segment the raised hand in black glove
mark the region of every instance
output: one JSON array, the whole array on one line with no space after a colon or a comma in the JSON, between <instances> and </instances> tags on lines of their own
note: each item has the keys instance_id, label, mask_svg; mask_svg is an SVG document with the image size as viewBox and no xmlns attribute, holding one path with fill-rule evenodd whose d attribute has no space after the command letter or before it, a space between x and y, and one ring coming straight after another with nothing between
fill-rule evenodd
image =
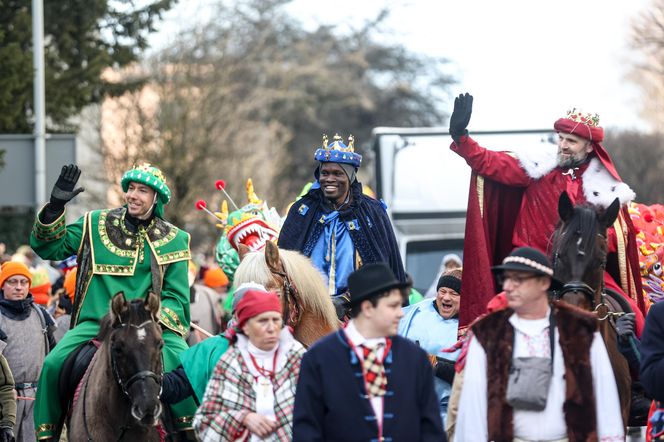
<instances>
[{"instance_id":1,"label":"raised hand in black glove","mask_svg":"<svg viewBox=\"0 0 664 442\"><path fill-rule=\"evenodd\" d=\"M50 201L51 208L56 210L64 208L64 205L80 193L84 191L84 187L75 188L77 182L81 173L80 169L74 164L63 166L60 174L51 192Z\"/></svg>"},{"instance_id":2,"label":"raised hand in black glove","mask_svg":"<svg viewBox=\"0 0 664 442\"><path fill-rule=\"evenodd\" d=\"M635 338L635 313L628 313L619 317L616 321L616 332L619 340L625 342L629 341L630 338Z\"/></svg>"},{"instance_id":3,"label":"raised hand in black glove","mask_svg":"<svg viewBox=\"0 0 664 442\"><path fill-rule=\"evenodd\" d=\"M8 427L3 427L1 428L0 429L0 442L13 442L15 441L15 437L13 431L13 429Z\"/></svg>"},{"instance_id":4,"label":"raised hand in black glove","mask_svg":"<svg viewBox=\"0 0 664 442\"><path fill-rule=\"evenodd\" d=\"M469 123L472 112L473 96L467 93L461 94L455 99L453 112L450 118L450 123L449 132L455 142L459 141L460 137L467 134L467 130L466 129Z\"/></svg>"}]
</instances>

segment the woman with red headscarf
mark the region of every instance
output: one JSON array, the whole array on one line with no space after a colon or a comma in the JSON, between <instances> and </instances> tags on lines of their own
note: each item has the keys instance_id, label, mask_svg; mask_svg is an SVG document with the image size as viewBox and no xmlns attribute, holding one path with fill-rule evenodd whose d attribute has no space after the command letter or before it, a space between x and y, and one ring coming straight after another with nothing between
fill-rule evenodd
<instances>
[{"instance_id":1,"label":"woman with red headscarf","mask_svg":"<svg viewBox=\"0 0 664 442\"><path fill-rule=\"evenodd\" d=\"M248 290L236 308L237 326L233 344L217 363L214 373L207 386L203 401L194 418L194 427L201 441L233 441L237 440L258 441L290 441L292 437L292 415L295 393L301 360L305 350L301 344L294 339L289 329L283 325L281 304L276 293L257 290Z\"/></svg>"}]
</instances>

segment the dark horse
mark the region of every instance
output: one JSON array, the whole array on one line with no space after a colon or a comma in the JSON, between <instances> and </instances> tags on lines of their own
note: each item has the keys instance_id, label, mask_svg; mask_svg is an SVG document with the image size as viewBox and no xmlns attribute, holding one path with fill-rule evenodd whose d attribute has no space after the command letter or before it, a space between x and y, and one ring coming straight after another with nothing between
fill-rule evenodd
<instances>
[{"instance_id":1,"label":"dark horse","mask_svg":"<svg viewBox=\"0 0 664 442\"><path fill-rule=\"evenodd\" d=\"M631 385L632 381L627 361L618 350L615 326L615 318L623 313L632 311L620 294L604 290L604 274L608 249L607 238L607 230L617 218L621 205L617 198L605 211L597 211L589 206L578 206L574 207L567 193L563 192L559 199L558 211L560 216L560 222L553 236L552 255L555 277L566 285L557 293L556 298L588 310L595 311L599 321L599 330L605 342L615 377L619 395L624 425L628 423L631 398Z\"/></svg>"},{"instance_id":2,"label":"dark horse","mask_svg":"<svg viewBox=\"0 0 664 442\"><path fill-rule=\"evenodd\" d=\"M68 441L157 441L161 438L156 427L162 408L159 398L162 382L163 370L162 351L163 343L161 330L157 318L161 302L157 295L149 292L145 300L127 301L123 293L119 292L112 299L110 312L102 322L99 338L102 343L85 375L68 424Z\"/></svg>"}]
</instances>

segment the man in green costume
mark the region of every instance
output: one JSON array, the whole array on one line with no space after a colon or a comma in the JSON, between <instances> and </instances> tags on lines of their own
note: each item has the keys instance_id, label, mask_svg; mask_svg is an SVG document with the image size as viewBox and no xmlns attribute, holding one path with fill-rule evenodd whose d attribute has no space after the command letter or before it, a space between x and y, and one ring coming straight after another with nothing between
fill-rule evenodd
<instances>
[{"instance_id":1,"label":"man in green costume","mask_svg":"<svg viewBox=\"0 0 664 442\"><path fill-rule=\"evenodd\" d=\"M128 300L143 298L150 289L161 296L161 313L160 320L163 330L164 347L163 354L165 371L173 370L179 363L178 356L187 346L184 338L190 327L188 273L188 262L190 258L189 235L163 219L163 206L169 202L171 194L161 170L148 164L138 166L124 173L121 183L127 205L115 209L90 211L73 224L65 225L65 204L84 189L75 187L81 172L74 164L64 167L53 189L50 200L39 213L30 237L30 245L42 259L61 260L74 254L78 255L78 268L71 328L45 360L38 386L35 422L38 440L57 439L63 411L58 391L58 380L61 366L71 352L97 335L100 321L108 312L111 299L118 291L123 291ZM192 399L171 406L179 430L189 429L196 407Z\"/></svg>"}]
</instances>

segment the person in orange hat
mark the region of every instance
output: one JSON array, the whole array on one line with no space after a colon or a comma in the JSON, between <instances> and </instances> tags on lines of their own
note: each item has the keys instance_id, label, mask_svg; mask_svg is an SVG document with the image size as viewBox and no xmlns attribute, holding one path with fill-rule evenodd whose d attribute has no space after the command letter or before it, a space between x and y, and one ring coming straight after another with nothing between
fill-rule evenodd
<instances>
[{"instance_id":1,"label":"person in orange hat","mask_svg":"<svg viewBox=\"0 0 664 442\"><path fill-rule=\"evenodd\" d=\"M203 284L195 284L196 267L190 262L190 267L189 271L190 281L190 322L194 323L214 336L218 334L222 329L222 310L221 306L226 295L229 282L227 277L221 268L216 267L208 269L204 274ZM192 328L187 339L188 344L191 346L205 339L205 335L199 331Z\"/></svg>"},{"instance_id":2,"label":"person in orange hat","mask_svg":"<svg viewBox=\"0 0 664 442\"><path fill-rule=\"evenodd\" d=\"M32 282L30 291L33 297L35 303L43 306L47 306L51 297L51 291L52 285L47 270L42 267L35 269L32 273Z\"/></svg>"},{"instance_id":3,"label":"person in orange hat","mask_svg":"<svg viewBox=\"0 0 664 442\"><path fill-rule=\"evenodd\" d=\"M4 334L5 347L3 353L14 376L15 387L19 397L35 398L37 382L46 356L55 343L53 332L56 328L53 318L41 305L35 304L31 289L33 275L24 263L10 261L2 265L0 272L0 329ZM19 400L17 404L16 421L13 431L17 440L35 440L34 417L34 400ZM46 336L42 330L47 330Z\"/></svg>"},{"instance_id":4,"label":"person in orange hat","mask_svg":"<svg viewBox=\"0 0 664 442\"><path fill-rule=\"evenodd\" d=\"M57 342L59 342L70 327L71 315L73 306L72 302L74 298L77 270L76 266L74 268L68 271L65 275L62 288L57 291L54 297L55 304L54 309L54 315L57 328L54 335Z\"/></svg>"},{"instance_id":5,"label":"person in orange hat","mask_svg":"<svg viewBox=\"0 0 664 442\"><path fill-rule=\"evenodd\" d=\"M229 283L229 279L221 268L217 267L214 267L207 270L204 275L203 281L206 286L211 288L221 294L225 294L227 287Z\"/></svg>"}]
</instances>

